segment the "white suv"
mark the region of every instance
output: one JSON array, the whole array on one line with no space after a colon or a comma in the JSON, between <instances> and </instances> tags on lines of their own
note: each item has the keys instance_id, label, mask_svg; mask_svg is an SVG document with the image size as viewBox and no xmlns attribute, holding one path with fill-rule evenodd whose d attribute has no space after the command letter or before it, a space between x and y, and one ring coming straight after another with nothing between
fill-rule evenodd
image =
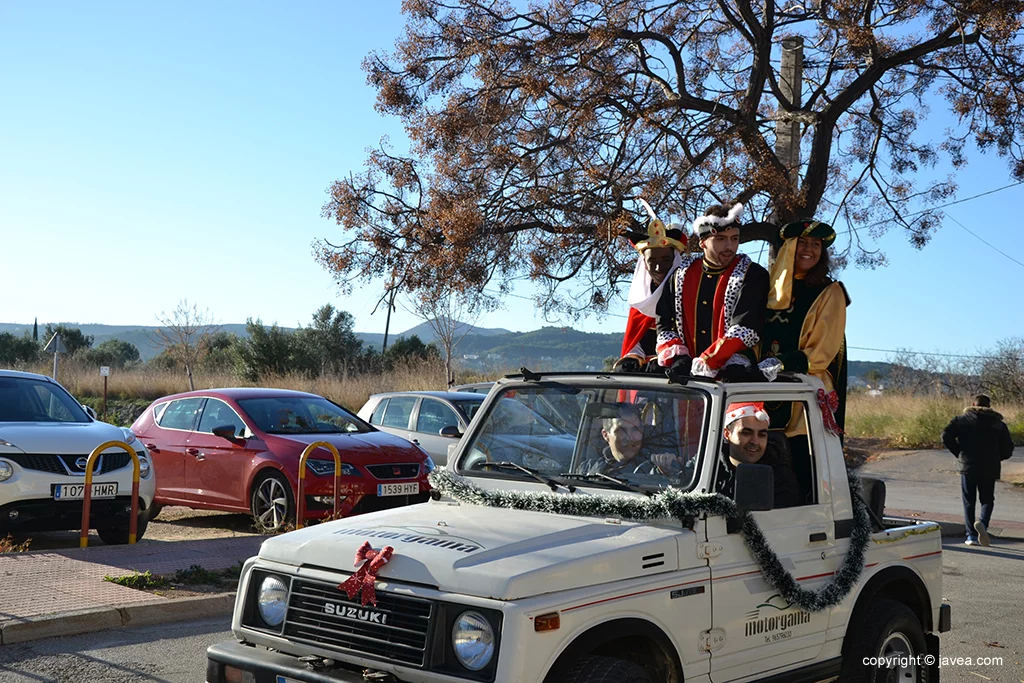
<instances>
[{"instance_id":1,"label":"white suv","mask_svg":"<svg viewBox=\"0 0 1024 683\"><path fill-rule=\"evenodd\" d=\"M107 441L122 441L131 446L140 457L139 511L137 538L142 539L155 489L155 476L146 450L130 430L97 421L58 383L43 375L0 369L0 535L13 531L46 531L78 529L81 524L86 459L94 448ZM105 544L119 544L128 542L133 469L130 454L113 447L98 457L93 473L91 524Z\"/></svg>"}]
</instances>

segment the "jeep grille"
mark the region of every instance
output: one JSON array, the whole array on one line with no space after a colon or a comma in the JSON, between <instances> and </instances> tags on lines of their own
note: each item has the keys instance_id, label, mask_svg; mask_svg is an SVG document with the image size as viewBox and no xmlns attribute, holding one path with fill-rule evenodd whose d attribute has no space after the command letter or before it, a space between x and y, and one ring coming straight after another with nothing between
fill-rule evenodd
<instances>
[{"instance_id":1,"label":"jeep grille","mask_svg":"<svg viewBox=\"0 0 1024 683\"><path fill-rule=\"evenodd\" d=\"M376 591L377 605L363 607L358 599L351 600L333 584L293 579L284 631L283 635L291 640L324 646L382 660L399 662L418 667L424 666L430 622L433 612L433 603L428 600ZM356 608L360 614L375 613L386 615L386 623L381 624L350 617L345 613L349 607ZM332 605L335 613L327 613L327 605Z\"/></svg>"}]
</instances>

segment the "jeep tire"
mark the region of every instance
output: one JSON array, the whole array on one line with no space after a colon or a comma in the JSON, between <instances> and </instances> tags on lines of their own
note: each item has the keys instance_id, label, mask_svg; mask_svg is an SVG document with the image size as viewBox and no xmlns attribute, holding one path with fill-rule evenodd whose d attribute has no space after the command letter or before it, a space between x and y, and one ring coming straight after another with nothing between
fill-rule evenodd
<instances>
[{"instance_id":1,"label":"jeep tire","mask_svg":"<svg viewBox=\"0 0 1024 683\"><path fill-rule=\"evenodd\" d=\"M856 624L849 624L847 631L847 642L844 648L844 662L840 679L844 683L880 683L890 680L905 681L909 683L929 683L929 666L922 661L928 653L923 628L916 614L903 603L887 599L880 599L867 609ZM916 659L918 663L886 668L866 665L865 658L887 658L908 660ZM897 678L889 678L895 672Z\"/></svg>"},{"instance_id":2,"label":"jeep tire","mask_svg":"<svg viewBox=\"0 0 1024 683\"><path fill-rule=\"evenodd\" d=\"M103 543L107 545L120 545L129 543L129 518L127 514L106 520L97 523L96 530ZM138 514L136 534L136 541L142 540L148 526L149 518L147 512L143 511Z\"/></svg>"},{"instance_id":3,"label":"jeep tire","mask_svg":"<svg viewBox=\"0 0 1024 683\"><path fill-rule=\"evenodd\" d=\"M635 663L627 660L603 656L581 657L568 671L563 681L567 683L654 683L648 671Z\"/></svg>"}]
</instances>

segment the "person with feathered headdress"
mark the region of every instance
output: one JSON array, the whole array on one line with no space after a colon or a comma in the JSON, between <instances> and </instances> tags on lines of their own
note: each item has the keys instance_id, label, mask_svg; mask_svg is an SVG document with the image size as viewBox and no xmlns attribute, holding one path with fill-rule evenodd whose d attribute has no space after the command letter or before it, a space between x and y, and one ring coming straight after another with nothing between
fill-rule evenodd
<instances>
[{"instance_id":1,"label":"person with feathered headdress","mask_svg":"<svg viewBox=\"0 0 1024 683\"><path fill-rule=\"evenodd\" d=\"M677 381L687 376L717 378L722 374L728 376L732 367L739 375L745 375L756 363L754 349L760 340L768 289L768 272L738 250L743 204L737 203L730 207L712 206L692 224L703 254L675 271L657 305L657 351L659 364L665 369L670 378Z\"/></svg>"},{"instance_id":2,"label":"person with feathered headdress","mask_svg":"<svg viewBox=\"0 0 1024 683\"><path fill-rule=\"evenodd\" d=\"M620 357L614 366L616 370L624 372L636 372L653 367L657 369L656 356L656 313L657 303L666 286L669 277L681 264L681 253L686 249L684 232L675 224L666 225L658 218L648 203L640 198L650 217L646 231L626 234L638 254L638 258L628 295L629 313Z\"/></svg>"}]
</instances>

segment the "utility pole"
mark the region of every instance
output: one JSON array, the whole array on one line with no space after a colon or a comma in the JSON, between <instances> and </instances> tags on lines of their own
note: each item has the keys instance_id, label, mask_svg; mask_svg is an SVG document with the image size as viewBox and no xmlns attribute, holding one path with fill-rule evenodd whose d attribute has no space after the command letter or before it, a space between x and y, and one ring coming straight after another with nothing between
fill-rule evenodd
<instances>
[{"instance_id":1,"label":"utility pole","mask_svg":"<svg viewBox=\"0 0 1024 683\"><path fill-rule=\"evenodd\" d=\"M789 113L782 107L780 102L776 124L776 155L788 171L794 191L799 189L801 125L799 118ZM802 71L804 40L798 36L782 40L780 76L779 86L784 97L798 109L802 104ZM774 262L777 245L777 238L769 243L769 269ZM783 222L777 207L771 221L778 226Z\"/></svg>"},{"instance_id":2,"label":"utility pole","mask_svg":"<svg viewBox=\"0 0 1024 683\"><path fill-rule=\"evenodd\" d=\"M798 109L802 104L802 69L804 41L802 37L792 37L782 41L780 80L779 84L783 95ZM799 184L800 146L800 122L798 118L787 114L780 105L776 129L776 154L789 171L791 180L796 189Z\"/></svg>"},{"instance_id":3,"label":"utility pole","mask_svg":"<svg viewBox=\"0 0 1024 683\"><path fill-rule=\"evenodd\" d=\"M391 314L394 307L396 292L396 288L392 286L388 288L388 292L385 296L388 298L386 323L381 353L383 354L387 350L389 330L390 320Z\"/></svg>"}]
</instances>

